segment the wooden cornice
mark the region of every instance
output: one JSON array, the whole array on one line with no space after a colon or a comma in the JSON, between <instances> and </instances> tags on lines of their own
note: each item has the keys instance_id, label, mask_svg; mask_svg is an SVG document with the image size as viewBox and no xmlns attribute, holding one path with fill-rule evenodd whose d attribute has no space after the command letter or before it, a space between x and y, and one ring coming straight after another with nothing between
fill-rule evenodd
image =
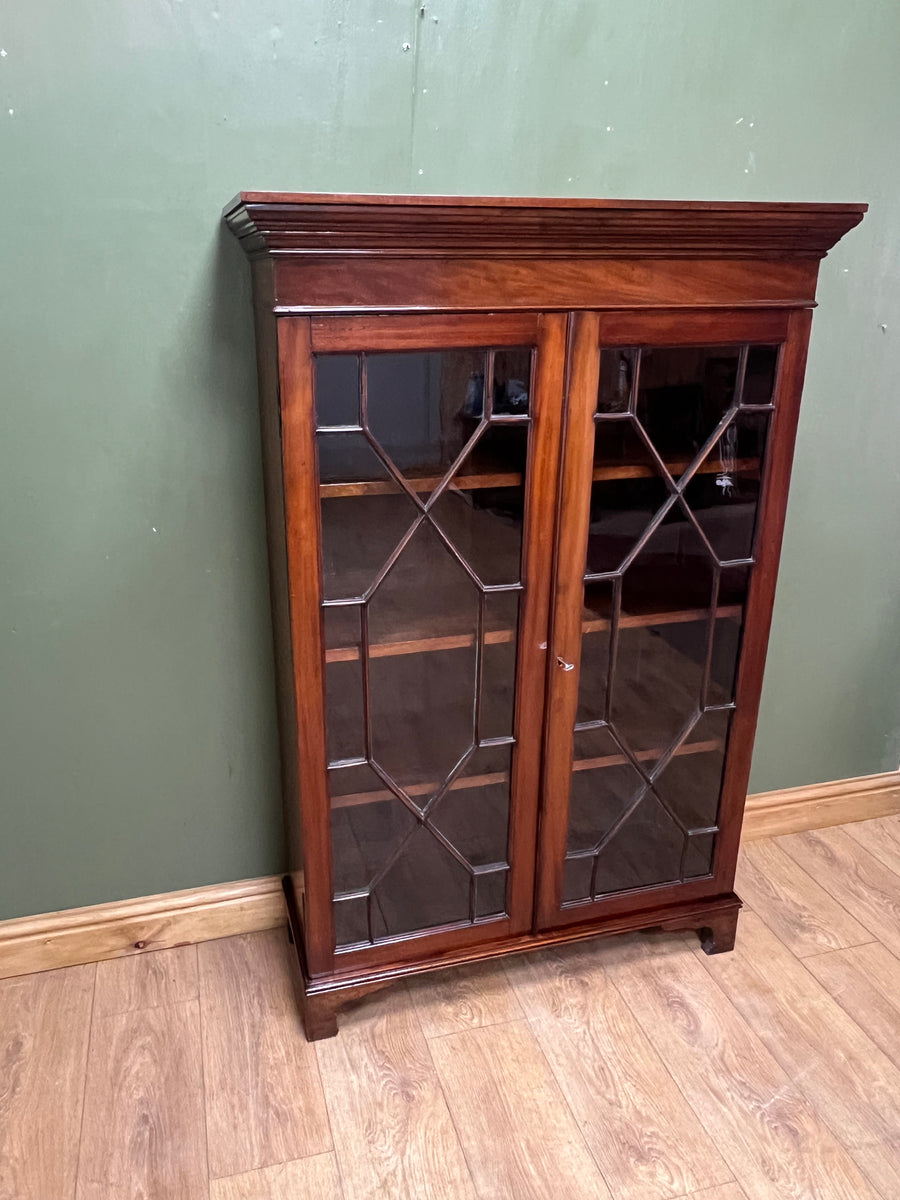
<instances>
[{"instance_id":1,"label":"wooden cornice","mask_svg":"<svg viewBox=\"0 0 900 1200\"><path fill-rule=\"evenodd\" d=\"M242 191L225 209L224 218L249 255L329 252L409 256L613 258L648 257L738 258L785 257L821 258L839 239L862 220L866 204L828 204L508 198L488 197L393 196Z\"/></svg>"}]
</instances>

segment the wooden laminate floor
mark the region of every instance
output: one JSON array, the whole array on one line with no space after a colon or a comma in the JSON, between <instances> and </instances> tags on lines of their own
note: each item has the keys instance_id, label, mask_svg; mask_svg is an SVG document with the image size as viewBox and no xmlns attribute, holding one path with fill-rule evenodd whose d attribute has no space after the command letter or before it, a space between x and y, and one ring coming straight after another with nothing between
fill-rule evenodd
<instances>
[{"instance_id":1,"label":"wooden laminate floor","mask_svg":"<svg viewBox=\"0 0 900 1200\"><path fill-rule=\"evenodd\" d=\"M705 958L694 935L645 934L589 943L430 976L373 996L343 1018L339 1038L309 1046L299 1031L290 985L288 945L280 930L0 981L0 1200L367 1200L371 1198L647 1200L838 1200L896 1200L900 1195L900 816L747 844L737 886L745 901L735 953Z\"/></svg>"}]
</instances>

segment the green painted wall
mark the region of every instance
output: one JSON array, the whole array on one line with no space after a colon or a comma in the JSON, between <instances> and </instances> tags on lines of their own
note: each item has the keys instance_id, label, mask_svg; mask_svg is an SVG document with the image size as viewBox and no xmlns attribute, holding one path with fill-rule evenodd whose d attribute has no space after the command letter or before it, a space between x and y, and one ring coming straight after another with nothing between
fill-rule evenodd
<instances>
[{"instance_id":1,"label":"green painted wall","mask_svg":"<svg viewBox=\"0 0 900 1200\"><path fill-rule=\"evenodd\" d=\"M759 790L894 768L900 756L900 557L894 548L900 503L898 380L900 196L900 6L885 0L426 0L30 0L0 13L0 170L3 200L0 325L0 918L278 871L281 846L259 448L247 268L219 221L220 207L240 188L870 201L870 216L824 263L753 783Z\"/></svg>"}]
</instances>

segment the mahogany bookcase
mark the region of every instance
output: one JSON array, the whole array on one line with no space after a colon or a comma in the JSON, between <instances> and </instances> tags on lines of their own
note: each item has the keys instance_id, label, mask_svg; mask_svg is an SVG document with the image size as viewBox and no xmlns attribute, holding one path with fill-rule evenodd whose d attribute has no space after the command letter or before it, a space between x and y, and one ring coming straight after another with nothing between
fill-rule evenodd
<instances>
[{"instance_id":1,"label":"mahogany bookcase","mask_svg":"<svg viewBox=\"0 0 900 1200\"><path fill-rule=\"evenodd\" d=\"M240 193L224 216L252 261L284 796L290 863L285 889L308 1038L333 1035L341 1006L404 975L549 944L640 928L696 929L708 953L732 948L740 902L733 887L819 260L863 215L866 206Z\"/></svg>"}]
</instances>

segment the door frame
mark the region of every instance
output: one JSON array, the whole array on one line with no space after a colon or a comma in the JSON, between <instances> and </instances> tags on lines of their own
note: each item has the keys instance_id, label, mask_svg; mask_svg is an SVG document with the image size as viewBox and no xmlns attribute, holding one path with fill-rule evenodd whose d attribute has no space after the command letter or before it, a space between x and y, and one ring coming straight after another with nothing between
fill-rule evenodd
<instances>
[{"instance_id":1,"label":"door frame","mask_svg":"<svg viewBox=\"0 0 900 1200\"><path fill-rule=\"evenodd\" d=\"M572 313L552 606L534 932L587 923L621 913L727 894L732 890L769 632L811 314L810 310L762 309L586 311ZM699 879L623 891L599 900L562 906L562 888L569 819L569 802L581 656L581 622L594 446L594 426L602 346L732 345L738 343L782 345L754 540L755 562L746 604L735 690L735 708L724 764L713 872Z\"/></svg>"},{"instance_id":2,"label":"door frame","mask_svg":"<svg viewBox=\"0 0 900 1200\"><path fill-rule=\"evenodd\" d=\"M296 658L294 674L301 797L299 820L304 844L303 919L306 966L311 979L342 971L398 964L528 932L532 925L547 646L566 354L567 314L526 312L499 314L284 315L277 318L278 332L288 565L292 585L291 618L293 646L307 648ZM532 346L535 357L525 506L523 519L522 602L519 615L508 840L508 915L404 934L356 949L335 949L330 798L327 789L325 646L322 612L321 529L315 430L314 355L321 353L435 350L470 347Z\"/></svg>"}]
</instances>

